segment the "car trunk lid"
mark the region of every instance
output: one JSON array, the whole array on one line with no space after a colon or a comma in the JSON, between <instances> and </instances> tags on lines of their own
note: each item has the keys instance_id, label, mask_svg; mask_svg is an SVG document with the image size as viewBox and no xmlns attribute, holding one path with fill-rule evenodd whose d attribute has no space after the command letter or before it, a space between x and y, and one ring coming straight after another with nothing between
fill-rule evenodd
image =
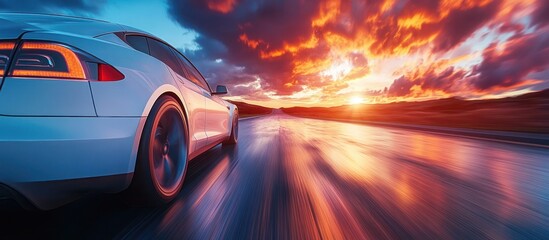
<instances>
[{"instance_id":1,"label":"car trunk lid","mask_svg":"<svg viewBox=\"0 0 549 240\"><path fill-rule=\"evenodd\" d=\"M36 27L29 24L11 21L4 18L3 19L0 15L0 41L7 40L11 39L11 40L19 38L20 36L26 32L31 31L37 30L37 28Z\"/></svg>"}]
</instances>

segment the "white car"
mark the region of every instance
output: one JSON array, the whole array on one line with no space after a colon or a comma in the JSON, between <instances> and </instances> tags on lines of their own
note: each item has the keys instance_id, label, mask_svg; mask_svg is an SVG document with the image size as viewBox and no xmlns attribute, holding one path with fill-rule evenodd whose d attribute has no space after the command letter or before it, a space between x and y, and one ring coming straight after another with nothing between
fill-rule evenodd
<instances>
[{"instance_id":1,"label":"white car","mask_svg":"<svg viewBox=\"0 0 549 240\"><path fill-rule=\"evenodd\" d=\"M0 199L15 199L22 205L45 210L54 208L90 193L116 193L127 190L141 202L160 204L172 201L181 190L188 163L193 158L220 143L236 144L238 136L238 109L218 96L227 93L227 87L219 85L213 91L200 73L186 57L165 42L143 31L117 24L89 19L50 15L0 13Z\"/></svg>"}]
</instances>

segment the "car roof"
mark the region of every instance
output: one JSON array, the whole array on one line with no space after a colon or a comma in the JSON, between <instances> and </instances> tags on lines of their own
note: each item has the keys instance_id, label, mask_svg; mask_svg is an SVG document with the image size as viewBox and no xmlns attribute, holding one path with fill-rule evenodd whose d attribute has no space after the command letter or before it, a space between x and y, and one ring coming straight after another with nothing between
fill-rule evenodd
<instances>
[{"instance_id":1,"label":"car roof","mask_svg":"<svg viewBox=\"0 0 549 240\"><path fill-rule=\"evenodd\" d=\"M92 37L108 33L130 31L151 35L144 31L119 24L88 18L67 16L50 14L22 13L0 13L0 23L6 27L8 24L10 30L17 30L21 32L34 31L53 31Z\"/></svg>"}]
</instances>

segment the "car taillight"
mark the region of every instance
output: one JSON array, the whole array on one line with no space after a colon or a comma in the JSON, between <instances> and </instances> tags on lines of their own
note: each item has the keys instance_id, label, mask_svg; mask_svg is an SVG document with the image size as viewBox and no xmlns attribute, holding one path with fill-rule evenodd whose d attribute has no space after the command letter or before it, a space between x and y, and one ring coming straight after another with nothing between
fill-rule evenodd
<instances>
[{"instance_id":1,"label":"car taillight","mask_svg":"<svg viewBox=\"0 0 549 240\"><path fill-rule=\"evenodd\" d=\"M125 76L112 66L105 64L99 63L98 66L98 76L97 80L102 81L116 81L124 79Z\"/></svg>"},{"instance_id":2,"label":"car taillight","mask_svg":"<svg viewBox=\"0 0 549 240\"><path fill-rule=\"evenodd\" d=\"M77 49L59 43L36 41L24 41L16 47L14 43L5 42L0 44L0 66L2 75L8 69L6 75L12 77L43 78L85 80L106 81L116 81L124 79L124 75L115 68L92 56ZM13 48L18 48L11 62L9 57ZM9 68L6 66L10 64Z\"/></svg>"},{"instance_id":3,"label":"car taillight","mask_svg":"<svg viewBox=\"0 0 549 240\"><path fill-rule=\"evenodd\" d=\"M75 52L64 46L53 43L31 42L24 42L14 58L13 68L12 66L11 76L16 77L33 77L56 78L87 79L82 63Z\"/></svg>"},{"instance_id":4,"label":"car taillight","mask_svg":"<svg viewBox=\"0 0 549 240\"><path fill-rule=\"evenodd\" d=\"M0 42L0 77L3 77L9 62L9 59L12 51L15 46L15 43L9 42Z\"/></svg>"}]
</instances>

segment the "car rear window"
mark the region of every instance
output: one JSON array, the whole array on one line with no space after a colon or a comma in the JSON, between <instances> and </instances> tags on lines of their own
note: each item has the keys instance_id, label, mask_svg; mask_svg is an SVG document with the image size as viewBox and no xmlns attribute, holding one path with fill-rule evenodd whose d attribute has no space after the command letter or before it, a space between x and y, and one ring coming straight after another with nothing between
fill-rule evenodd
<instances>
[{"instance_id":1,"label":"car rear window","mask_svg":"<svg viewBox=\"0 0 549 240\"><path fill-rule=\"evenodd\" d=\"M165 44L153 39L149 38L148 37L148 42L150 51L150 55L158 59L163 62L167 65L174 71L182 76L186 76L185 70L180 66L179 61L175 54L172 51L170 47Z\"/></svg>"},{"instance_id":2,"label":"car rear window","mask_svg":"<svg viewBox=\"0 0 549 240\"><path fill-rule=\"evenodd\" d=\"M149 49L146 38L142 36L138 36L131 35L127 36L126 35L126 40L129 45L135 49L142 52L146 54L149 54Z\"/></svg>"},{"instance_id":3,"label":"car rear window","mask_svg":"<svg viewBox=\"0 0 549 240\"><path fill-rule=\"evenodd\" d=\"M188 59L184 57L178 52L175 53L178 55L181 62L187 71L189 79L190 80L199 86L209 91L209 87L207 83L199 72Z\"/></svg>"}]
</instances>

